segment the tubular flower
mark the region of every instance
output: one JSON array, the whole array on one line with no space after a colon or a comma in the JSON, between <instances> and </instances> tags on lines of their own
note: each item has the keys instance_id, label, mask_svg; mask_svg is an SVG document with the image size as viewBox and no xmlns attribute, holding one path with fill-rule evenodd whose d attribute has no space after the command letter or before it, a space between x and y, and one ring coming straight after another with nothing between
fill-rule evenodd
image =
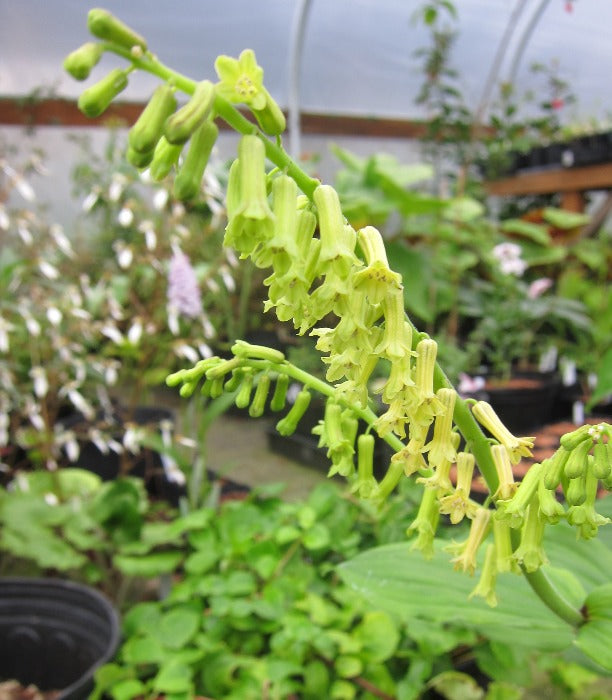
<instances>
[{"instance_id":1,"label":"tubular flower","mask_svg":"<svg viewBox=\"0 0 612 700\"><path fill-rule=\"evenodd\" d=\"M411 421L429 425L434 417L444 411L444 406L433 390L433 383L437 352L437 342L426 337L417 344L416 349L417 353L415 375L415 384L418 396L418 403L411 416Z\"/></svg>"},{"instance_id":2,"label":"tubular flower","mask_svg":"<svg viewBox=\"0 0 612 700\"><path fill-rule=\"evenodd\" d=\"M383 302L384 317L385 321L383 338L375 350L377 354L384 356L393 362L411 354L412 336L412 327L406 322L405 315L403 294L401 290L391 290Z\"/></svg>"},{"instance_id":3,"label":"tubular flower","mask_svg":"<svg viewBox=\"0 0 612 700\"><path fill-rule=\"evenodd\" d=\"M542 565L548 562L542 544L545 526L545 522L540 514L539 509L538 499L536 494L531 502L527 510L527 514L522 528L520 546L514 551L514 558L528 572L532 572L538 569Z\"/></svg>"},{"instance_id":4,"label":"tubular flower","mask_svg":"<svg viewBox=\"0 0 612 700\"><path fill-rule=\"evenodd\" d=\"M313 197L317 209L321 244L319 259L320 270L323 274L327 274L331 271L342 278L347 278L352 266L360 262L354 252L356 241L356 234L352 228L346 224L342 212L338 195L334 188L328 185L320 185L314 190Z\"/></svg>"},{"instance_id":5,"label":"tubular flower","mask_svg":"<svg viewBox=\"0 0 612 700\"><path fill-rule=\"evenodd\" d=\"M215 62L215 69L221 82L216 87L218 94L233 103L244 103L257 110L265 109L267 99L263 86L263 80L264 70L257 64L255 53L250 49L244 49L238 59L223 55L218 56Z\"/></svg>"},{"instance_id":6,"label":"tubular flower","mask_svg":"<svg viewBox=\"0 0 612 700\"><path fill-rule=\"evenodd\" d=\"M496 567L498 572L505 572L520 573L520 568L514 557L511 539L511 529L507 522L501 519L495 514L492 521L493 527L493 532L496 554Z\"/></svg>"},{"instance_id":7,"label":"tubular flower","mask_svg":"<svg viewBox=\"0 0 612 700\"><path fill-rule=\"evenodd\" d=\"M439 512L438 503L435 491L431 490L425 490L417 515L415 519L408 528L407 533L409 536L415 532L417 533L417 538L411 548L420 550L426 558L431 558L434 553L434 540L439 520Z\"/></svg>"},{"instance_id":8,"label":"tubular flower","mask_svg":"<svg viewBox=\"0 0 612 700\"><path fill-rule=\"evenodd\" d=\"M358 241L366 259L366 267L355 274L355 289L362 288L371 304L378 304L384 301L391 290L402 290L401 275L390 270L382 236L373 226L368 226L358 231Z\"/></svg>"},{"instance_id":9,"label":"tubular flower","mask_svg":"<svg viewBox=\"0 0 612 700\"><path fill-rule=\"evenodd\" d=\"M419 424L410 424L410 440L406 446L392 456L392 462L402 463L405 475L409 476L421 469L426 469L427 465L423 456L424 443L427 435L427 426L423 426Z\"/></svg>"},{"instance_id":10,"label":"tubular flower","mask_svg":"<svg viewBox=\"0 0 612 700\"><path fill-rule=\"evenodd\" d=\"M496 549L494 544L488 544L486 551L485 558L480 578L478 583L469 596L470 599L475 596L479 596L484 598L489 606L494 607L498 604L495 588L497 575L496 560Z\"/></svg>"},{"instance_id":11,"label":"tubular flower","mask_svg":"<svg viewBox=\"0 0 612 700\"><path fill-rule=\"evenodd\" d=\"M240 141L237 171L232 178L231 172L228 187L228 215L229 219L225 235L225 245L236 248L244 257L252 254L260 244L272 238L274 233L274 215L268 204L266 190L265 157L264 145L258 137L251 135L244 135Z\"/></svg>"},{"instance_id":12,"label":"tubular flower","mask_svg":"<svg viewBox=\"0 0 612 700\"><path fill-rule=\"evenodd\" d=\"M511 499L517 489L517 485L514 481L514 477L508 452L503 445L492 445L491 451L499 482L499 486L494 496L501 500L506 500Z\"/></svg>"},{"instance_id":13,"label":"tubular flower","mask_svg":"<svg viewBox=\"0 0 612 700\"><path fill-rule=\"evenodd\" d=\"M475 463L474 456L470 453L460 451L457 455L457 484L454 492L440 499L440 513L449 515L450 519L453 524L458 524L465 517L472 519L479 510L477 504L470 500L469 496L471 489L472 480Z\"/></svg>"},{"instance_id":14,"label":"tubular flower","mask_svg":"<svg viewBox=\"0 0 612 700\"><path fill-rule=\"evenodd\" d=\"M452 389L442 388L437 391L437 396L440 400L444 408L444 412L437 415L435 419L433 439L424 449L428 449L428 461L431 467L436 467L445 460L453 463L456 459L456 451L452 440L453 414L456 397L456 392Z\"/></svg>"},{"instance_id":15,"label":"tubular flower","mask_svg":"<svg viewBox=\"0 0 612 700\"><path fill-rule=\"evenodd\" d=\"M468 537L463 543L454 543L446 548L456 555L452 560L455 569L459 569L472 575L474 574L476 567L476 556L479 548L485 539L488 532L491 515L491 511L482 507L478 507L473 519L471 525Z\"/></svg>"},{"instance_id":16,"label":"tubular flower","mask_svg":"<svg viewBox=\"0 0 612 700\"><path fill-rule=\"evenodd\" d=\"M531 448L533 447L534 441L534 437L527 437L517 438L506 428L489 403L482 401L478 401L472 408L473 416L507 449L511 464L519 464L521 457L528 457L532 456Z\"/></svg>"},{"instance_id":17,"label":"tubular flower","mask_svg":"<svg viewBox=\"0 0 612 700\"><path fill-rule=\"evenodd\" d=\"M609 523L610 519L599 514L595 510L595 504L597 493L598 481L591 468L587 472L585 480L586 482L586 497L583 504L570 506L567 515L568 522L577 528L578 536L583 539L589 539L595 537L597 534L599 526Z\"/></svg>"},{"instance_id":18,"label":"tubular flower","mask_svg":"<svg viewBox=\"0 0 612 700\"><path fill-rule=\"evenodd\" d=\"M423 483L426 488L436 489L439 495L443 495L452 491L453 487L450 477L450 470L453 463L444 458L435 468L434 474L430 477L419 477L416 482ZM453 448L456 452L461 439L460 434L452 431L451 438Z\"/></svg>"}]
</instances>

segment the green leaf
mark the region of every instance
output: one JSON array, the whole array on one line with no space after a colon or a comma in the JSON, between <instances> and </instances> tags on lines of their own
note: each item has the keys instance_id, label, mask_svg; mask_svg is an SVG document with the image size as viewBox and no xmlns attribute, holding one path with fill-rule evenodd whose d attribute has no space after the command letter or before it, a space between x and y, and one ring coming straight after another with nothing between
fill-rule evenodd
<instances>
[{"instance_id":1,"label":"green leaf","mask_svg":"<svg viewBox=\"0 0 612 700\"><path fill-rule=\"evenodd\" d=\"M184 693L189 692L192 686L192 671L190 667L184 664L172 660L162 667L154 680L154 687L158 692L169 693Z\"/></svg>"},{"instance_id":2,"label":"green leaf","mask_svg":"<svg viewBox=\"0 0 612 700\"><path fill-rule=\"evenodd\" d=\"M409 248L401 242L391 242L386 245L390 267L401 275L404 288L404 302L407 310L425 321L433 321L435 314L435 310L429 298L428 293L430 282L431 266L427 254L415 248Z\"/></svg>"},{"instance_id":3,"label":"green leaf","mask_svg":"<svg viewBox=\"0 0 612 700\"><path fill-rule=\"evenodd\" d=\"M571 229L585 225L590 221L590 216L585 214L551 207L543 208L542 214L543 218L557 228L564 229Z\"/></svg>"},{"instance_id":4,"label":"green leaf","mask_svg":"<svg viewBox=\"0 0 612 700\"><path fill-rule=\"evenodd\" d=\"M123 659L126 664L134 665L147 664L158 664L162 662L166 656L166 654L161 643L158 638L150 636L144 637L129 637L121 649L121 654Z\"/></svg>"},{"instance_id":5,"label":"green leaf","mask_svg":"<svg viewBox=\"0 0 612 700\"><path fill-rule=\"evenodd\" d=\"M610 644L612 637L612 583L607 583L593 590L587 597L585 603L588 618L586 623L580 628L576 644L582 651L608 671L612 671L612 648Z\"/></svg>"},{"instance_id":6,"label":"green leaf","mask_svg":"<svg viewBox=\"0 0 612 700\"><path fill-rule=\"evenodd\" d=\"M478 218L482 216L484 212L484 208L482 204L476 200L469 197L459 197L450 200L443 213L444 218L451 221L468 222Z\"/></svg>"},{"instance_id":7,"label":"green leaf","mask_svg":"<svg viewBox=\"0 0 612 700\"><path fill-rule=\"evenodd\" d=\"M405 622L414 617L461 626L478 631L491 639L506 640L510 630L516 639L516 643L533 648L557 650L567 648L572 642L572 629L552 613L533 593L524 578L515 576L500 576L497 583L499 603L494 609L478 598L467 598L475 585L474 579L452 569L448 554L437 551L432 559L426 561L419 552L412 551L409 544L397 543L371 549L340 565L337 570L343 580L361 593L372 604Z\"/></svg>"},{"instance_id":8,"label":"green leaf","mask_svg":"<svg viewBox=\"0 0 612 700\"><path fill-rule=\"evenodd\" d=\"M198 610L187 607L182 608L176 608L164 614L160 622L159 630L158 634L159 638L165 646L173 649L179 649L192 639L200 627L202 616Z\"/></svg>"},{"instance_id":9,"label":"green leaf","mask_svg":"<svg viewBox=\"0 0 612 700\"><path fill-rule=\"evenodd\" d=\"M448 700L482 700L485 695L485 691L477 684L476 680L467 674L456 671L444 671L433 678L427 685Z\"/></svg>"},{"instance_id":10,"label":"green leaf","mask_svg":"<svg viewBox=\"0 0 612 700\"><path fill-rule=\"evenodd\" d=\"M162 615L159 603L149 602L145 602L137 604L133 607L123 616L122 627L125 637L129 637L137 635L155 635L159 627Z\"/></svg>"},{"instance_id":11,"label":"green leaf","mask_svg":"<svg viewBox=\"0 0 612 700\"><path fill-rule=\"evenodd\" d=\"M507 219L501 223L500 227L503 232L516 234L529 239L537 243L547 246L551 244L551 239L547 227L542 225L520 219Z\"/></svg>"},{"instance_id":12,"label":"green leaf","mask_svg":"<svg viewBox=\"0 0 612 700\"><path fill-rule=\"evenodd\" d=\"M127 576L151 578L174 571L182 560L183 556L182 552L168 551L148 554L144 556L130 556L117 554L113 558L113 562L114 566Z\"/></svg>"},{"instance_id":13,"label":"green leaf","mask_svg":"<svg viewBox=\"0 0 612 700\"><path fill-rule=\"evenodd\" d=\"M343 678L351 678L359 675L363 669L363 663L357 656L341 655L335 659L334 666L336 673Z\"/></svg>"},{"instance_id":14,"label":"green leaf","mask_svg":"<svg viewBox=\"0 0 612 700\"><path fill-rule=\"evenodd\" d=\"M400 640L400 636L396 625L390 615L383 611L370 611L365 614L362 621L354 632L356 638L361 640L364 656L369 662L380 663L390 658L394 653Z\"/></svg>"},{"instance_id":15,"label":"green leaf","mask_svg":"<svg viewBox=\"0 0 612 700\"><path fill-rule=\"evenodd\" d=\"M596 373L597 377L597 381L595 389L587 404L587 408L590 409L607 396L612 393L612 348L609 348L605 353L602 358Z\"/></svg>"},{"instance_id":16,"label":"green leaf","mask_svg":"<svg viewBox=\"0 0 612 700\"><path fill-rule=\"evenodd\" d=\"M108 691L113 700L132 700L136 697L141 696L146 692L146 685L137 679L128 679L118 683L110 688Z\"/></svg>"},{"instance_id":17,"label":"green leaf","mask_svg":"<svg viewBox=\"0 0 612 700\"><path fill-rule=\"evenodd\" d=\"M331 541L331 535L329 529L321 523L315 523L314 526L305 533L302 540L305 548L309 550L320 550L328 547Z\"/></svg>"}]
</instances>

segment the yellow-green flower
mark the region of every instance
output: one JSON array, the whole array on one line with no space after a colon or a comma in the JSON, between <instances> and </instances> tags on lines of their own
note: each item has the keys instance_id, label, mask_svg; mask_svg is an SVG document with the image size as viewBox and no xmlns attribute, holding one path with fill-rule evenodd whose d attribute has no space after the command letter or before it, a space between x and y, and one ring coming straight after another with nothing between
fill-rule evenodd
<instances>
[{"instance_id":1,"label":"yellow-green flower","mask_svg":"<svg viewBox=\"0 0 612 700\"><path fill-rule=\"evenodd\" d=\"M499 443L503 445L508 452L509 457L512 464L519 464L521 457L528 457L532 456L531 448L533 447L534 441L534 437L527 437L517 438L508 430L489 403L482 401L477 401L472 408L473 414L480 424L484 426Z\"/></svg>"},{"instance_id":2,"label":"yellow-green flower","mask_svg":"<svg viewBox=\"0 0 612 700\"><path fill-rule=\"evenodd\" d=\"M463 543L454 543L445 548L456 555L452 560L455 569L459 569L473 575L477 565L476 558L478 550L488 534L489 525L491 516L491 511L480 506L476 512L472 521L468 537Z\"/></svg>"},{"instance_id":3,"label":"yellow-green flower","mask_svg":"<svg viewBox=\"0 0 612 700\"><path fill-rule=\"evenodd\" d=\"M433 438L425 447L428 452L428 461L431 467L436 467L444 461L454 462L456 459L456 451L454 446L452 437L453 415L456 397L456 392L452 389L446 388L442 388L437 391L437 396L444 407L444 411L435 417Z\"/></svg>"},{"instance_id":4,"label":"yellow-green flower","mask_svg":"<svg viewBox=\"0 0 612 700\"><path fill-rule=\"evenodd\" d=\"M514 481L514 477L508 452L503 445L492 445L491 451L499 482L498 488L494 496L501 500L507 500L512 498L516 491L517 485Z\"/></svg>"},{"instance_id":5,"label":"yellow-green flower","mask_svg":"<svg viewBox=\"0 0 612 700\"><path fill-rule=\"evenodd\" d=\"M215 62L215 69L221 82L216 87L218 94L233 103L244 103L259 111L266 106L266 94L263 88L263 69L257 64L255 53L250 49L245 49L237 59L224 55L218 56Z\"/></svg>"},{"instance_id":6,"label":"yellow-green flower","mask_svg":"<svg viewBox=\"0 0 612 700\"><path fill-rule=\"evenodd\" d=\"M548 561L542 545L543 535L544 537L545 522L540 513L537 496L534 496L527 510L526 518L521 531L521 540L519 546L514 553L514 557L517 562L522 565L527 572L533 572Z\"/></svg>"},{"instance_id":7,"label":"yellow-green flower","mask_svg":"<svg viewBox=\"0 0 612 700\"><path fill-rule=\"evenodd\" d=\"M381 234L373 226L368 226L358 231L358 241L366 259L366 267L355 274L355 289L363 289L371 304L378 304L384 301L392 290L402 290L401 275L392 271L389 267L386 252Z\"/></svg>"},{"instance_id":8,"label":"yellow-green flower","mask_svg":"<svg viewBox=\"0 0 612 700\"><path fill-rule=\"evenodd\" d=\"M471 490L471 486L475 462L474 456L470 453L464 452L457 453L457 484L454 492L440 499L440 513L449 515L452 524L457 524L462 521L464 517L473 518L478 511L478 507L476 503L470 500L469 495Z\"/></svg>"},{"instance_id":9,"label":"yellow-green flower","mask_svg":"<svg viewBox=\"0 0 612 700\"><path fill-rule=\"evenodd\" d=\"M496 556L495 545L489 544L487 547L482 572L478 584L469 595L469 599L475 596L479 596L484 598L489 606L494 607L498 604L495 588L497 575L496 560Z\"/></svg>"},{"instance_id":10,"label":"yellow-green flower","mask_svg":"<svg viewBox=\"0 0 612 700\"><path fill-rule=\"evenodd\" d=\"M439 520L439 509L435 491L429 490L425 490L418 512L416 517L407 530L407 535L409 536L416 532L418 536L411 549L420 550L426 558L431 558L434 553L434 540Z\"/></svg>"}]
</instances>

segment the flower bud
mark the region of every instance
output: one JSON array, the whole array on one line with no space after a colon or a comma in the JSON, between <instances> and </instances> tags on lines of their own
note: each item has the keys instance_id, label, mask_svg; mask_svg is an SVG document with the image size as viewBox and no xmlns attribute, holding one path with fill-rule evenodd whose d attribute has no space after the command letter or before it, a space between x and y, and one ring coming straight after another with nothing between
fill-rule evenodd
<instances>
[{"instance_id":1,"label":"flower bud","mask_svg":"<svg viewBox=\"0 0 612 700\"><path fill-rule=\"evenodd\" d=\"M265 96L266 100L265 105L262 109L256 109L251 105L251 110L263 132L272 136L278 136L286 129L286 121L283 112L263 85L261 91Z\"/></svg>"},{"instance_id":2,"label":"flower bud","mask_svg":"<svg viewBox=\"0 0 612 700\"><path fill-rule=\"evenodd\" d=\"M94 42L88 42L69 54L64 60L63 65L64 69L74 78L80 81L88 78L92 69L97 65L104 51L104 45Z\"/></svg>"},{"instance_id":3,"label":"flower bud","mask_svg":"<svg viewBox=\"0 0 612 700\"><path fill-rule=\"evenodd\" d=\"M263 373L259 378L253 399L249 407L249 415L254 418L261 417L263 414L270 387L271 381L270 375L267 373Z\"/></svg>"},{"instance_id":4,"label":"flower bud","mask_svg":"<svg viewBox=\"0 0 612 700\"><path fill-rule=\"evenodd\" d=\"M561 519L565 517L565 510L562 504L558 501L554 492L546 488L543 479L538 485L538 496L539 510L541 517L545 519L548 523L555 524Z\"/></svg>"},{"instance_id":5,"label":"flower bud","mask_svg":"<svg viewBox=\"0 0 612 700\"><path fill-rule=\"evenodd\" d=\"M559 448L549 459L545 460L545 470L543 480L545 487L551 491L556 489L561 482L562 477L564 473L565 466L571 453L563 448Z\"/></svg>"},{"instance_id":6,"label":"flower bud","mask_svg":"<svg viewBox=\"0 0 612 700\"><path fill-rule=\"evenodd\" d=\"M452 560L455 569L459 569L472 575L476 568L476 557L478 550L488 534L491 516L491 511L479 506L472 520L467 540L459 545L449 545L447 549L457 554Z\"/></svg>"},{"instance_id":7,"label":"flower bud","mask_svg":"<svg viewBox=\"0 0 612 700\"><path fill-rule=\"evenodd\" d=\"M611 458L612 456L609 447L610 443L604 443L601 439L594 445L593 456L593 475L598 479L606 479L610 474L612 469Z\"/></svg>"},{"instance_id":8,"label":"flower bud","mask_svg":"<svg viewBox=\"0 0 612 700\"><path fill-rule=\"evenodd\" d=\"M103 9L96 8L89 11L87 21L87 25L90 33L100 39L115 43L129 50L136 46L140 47L143 51L147 51L147 43L145 39L109 12Z\"/></svg>"},{"instance_id":9,"label":"flower bud","mask_svg":"<svg viewBox=\"0 0 612 700\"><path fill-rule=\"evenodd\" d=\"M224 391L228 393L232 393L238 389L242 383L244 371L242 368L237 368L231 372L229 379L227 379L224 385Z\"/></svg>"},{"instance_id":10,"label":"flower bud","mask_svg":"<svg viewBox=\"0 0 612 700\"><path fill-rule=\"evenodd\" d=\"M569 480L569 483L565 492L565 495L568 505L573 506L582 505L586 499L586 470L582 475Z\"/></svg>"},{"instance_id":11,"label":"flower bud","mask_svg":"<svg viewBox=\"0 0 612 700\"><path fill-rule=\"evenodd\" d=\"M142 152L134 150L131 146L128 146L126 153L126 160L137 169L145 169L151 162L154 155L154 151Z\"/></svg>"},{"instance_id":12,"label":"flower bud","mask_svg":"<svg viewBox=\"0 0 612 700\"><path fill-rule=\"evenodd\" d=\"M176 164L182 151L182 145L174 145L169 143L163 135L159 140L155 148L152 159L150 163L150 174L152 179L156 182L163 180L171 171Z\"/></svg>"},{"instance_id":13,"label":"flower bud","mask_svg":"<svg viewBox=\"0 0 612 700\"><path fill-rule=\"evenodd\" d=\"M575 447L570 452L569 458L566 463L564 470L565 476L569 479L573 479L583 475L586 468L587 456L593 445L591 438L582 441ZM564 447L563 449L568 449Z\"/></svg>"},{"instance_id":14,"label":"flower bud","mask_svg":"<svg viewBox=\"0 0 612 700\"><path fill-rule=\"evenodd\" d=\"M519 547L515 551L514 556L515 560L524 567L527 572L531 572L535 571L543 564L547 563L547 558L542 545L545 526L545 522L540 515L537 498L534 498L527 510L525 521L521 533L521 539Z\"/></svg>"},{"instance_id":15,"label":"flower bud","mask_svg":"<svg viewBox=\"0 0 612 700\"><path fill-rule=\"evenodd\" d=\"M140 153L150 152L154 150L163 133L164 124L166 120L176 107L175 90L167 83L162 83L155 90L152 96L128 134L128 143L131 148Z\"/></svg>"},{"instance_id":16,"label":"flower bud","mask_svg":"<svg viewBox=\"0 0 612 700\"><path fill-rule=\"evenodd\" d=\"M186 155L177 173L174 184L173 191L174 196L180 200L189 200L195 198L200 191L202 177L218 135L218 127L211 121L205 121L194 133L190 141Z\"/></svg>"},{"instance_id":17,"label":"flower bud","mask_svg":"<svg viewBox=\"0 0 612 700\"><path fill-rule=\"evenodd\" d=\"M311 394L305 386L298 394L294 403L286 416L279 421L276 426L277 431L284 437L291 435L295 432L298 423L306 411L311 401Z\"/></svg>"},{"instance_id":18,"label":"flower bud","mask_svg":"<svg viewBox=\"0 0 612 700\"><path fill-rule=\"evenodd\" d=\"M276 364L284 362L285 358L284 354L279 350L265 346L253 344L247 342L243 340L237 340L231 348L232 353L238 357L244 357L252 359L257 359L266 360Z\"/></svg>"},{"instance_id":19,"label":"flower bud","mask_svg":"<svg viewBox=\"0 0 612 700\"><path fill-rule=\"evenodd\" d=\"M235 404L237 408L242 409L247 408L251 401L251 395L254 379L253 372L247 370L244 374L243 379L238 392L235 398Z\"/></svg>"},{"instance_id":20,"label":"flower bud","mask_svg":"<svg viewBox=\"0 0 612 700\"><path fill-rule=\"evenodd\" d=\"M213 83L205 79L197 84L193 93L188 102L167 118L163 129L165 137L170 144L179 145L186 143L195 131L204 121L211 111L214 101L215 91Z\"/></svg>"},{"instance_id":21,"label":"flower bud","mask_svg":"<svg viewBox=\"0 0 612 700\"><path fill-rule=\"evenodd\" d=\"M328 185L320 185L314 190L313 197L317 209L319 224L321 247L318 261L327 267L331 265L338 276L345 279L351 267L357 260L354 251L357 236L353 230L346 226L338 195L334 188ZM323 272L327 272L326 268Z\"/></svg>"},{"instance_id":22,"label":"flower bud","mask_svg":"<svg viewBox=\"0 0 612 700\"><path fill-rule=\"evenodd\" d=\"M289 381L289 377L285 374L279 374L276 380L275 389L270 404L270 409L275 412L282 411L285 405Z\"/></svg>"},{"instance_id":23,"label":"flower bud","mask_svg":"<svg viewBox=\"0 0 612 700\"><path fill-rule=\"evenodd\" d=\"M126 88L128 80L126 71L116 68L109 72L109 74L92 86L86 89L80 96L78 100L78 106L81 112L86 116L90 118L94 118L100 116L108 107L113 100L120 92Z\"/></svg>"},{"instance_id":24,"label":"flower bud","mask_svg":"<svg viewBox=\"0 0 612 700\"><path fill-rule=\"evenodd\" d=\"M577 447L583 440L589 439L589 431L592 426L588 425L584 425L569 433L564 434L560 439L560 443L563 448L569 451L571 451Z\"/></svg>"}]
</instances>

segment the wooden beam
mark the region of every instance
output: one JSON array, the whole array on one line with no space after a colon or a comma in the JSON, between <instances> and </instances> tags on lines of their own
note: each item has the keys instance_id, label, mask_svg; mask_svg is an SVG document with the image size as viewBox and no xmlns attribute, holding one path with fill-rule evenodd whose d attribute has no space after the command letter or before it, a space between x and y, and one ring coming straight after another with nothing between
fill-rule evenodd
<instances>
[{"instance_id":1,"label":"wooden beam","mask_svg":"<svg viewBox=\"0 0 612 700\"><path fill-rule=\"evenodd\" d=\"M74 100L58 98L48 98L42 99L1 97L0 102L0 125L15 125L28 127L45 126L72 127L97 127L121 124L128 126L133 124L145 106L145 102L114 102L101 117L93 119L85 117L79 110ZM362 116L330 115L303 113L301 117L301 126L304 134L343 135L366 137L415 139L423 136L425 132L425 124L416 121Z\"/></svg>"},{"instance_id":2,"label":"wooden beam","mask_svg":"<svg viewBox=\"0 0 612 700\"><path fill-rule=\"evenodd\" d=\"M561 192L580 192L588 190L607 189L612 188L612 163L609 162L590 166L520 173L512 177L485 183L485 188L489 194L500 195L514 195L539 194Z\"/></svg>"}]
</instances>

